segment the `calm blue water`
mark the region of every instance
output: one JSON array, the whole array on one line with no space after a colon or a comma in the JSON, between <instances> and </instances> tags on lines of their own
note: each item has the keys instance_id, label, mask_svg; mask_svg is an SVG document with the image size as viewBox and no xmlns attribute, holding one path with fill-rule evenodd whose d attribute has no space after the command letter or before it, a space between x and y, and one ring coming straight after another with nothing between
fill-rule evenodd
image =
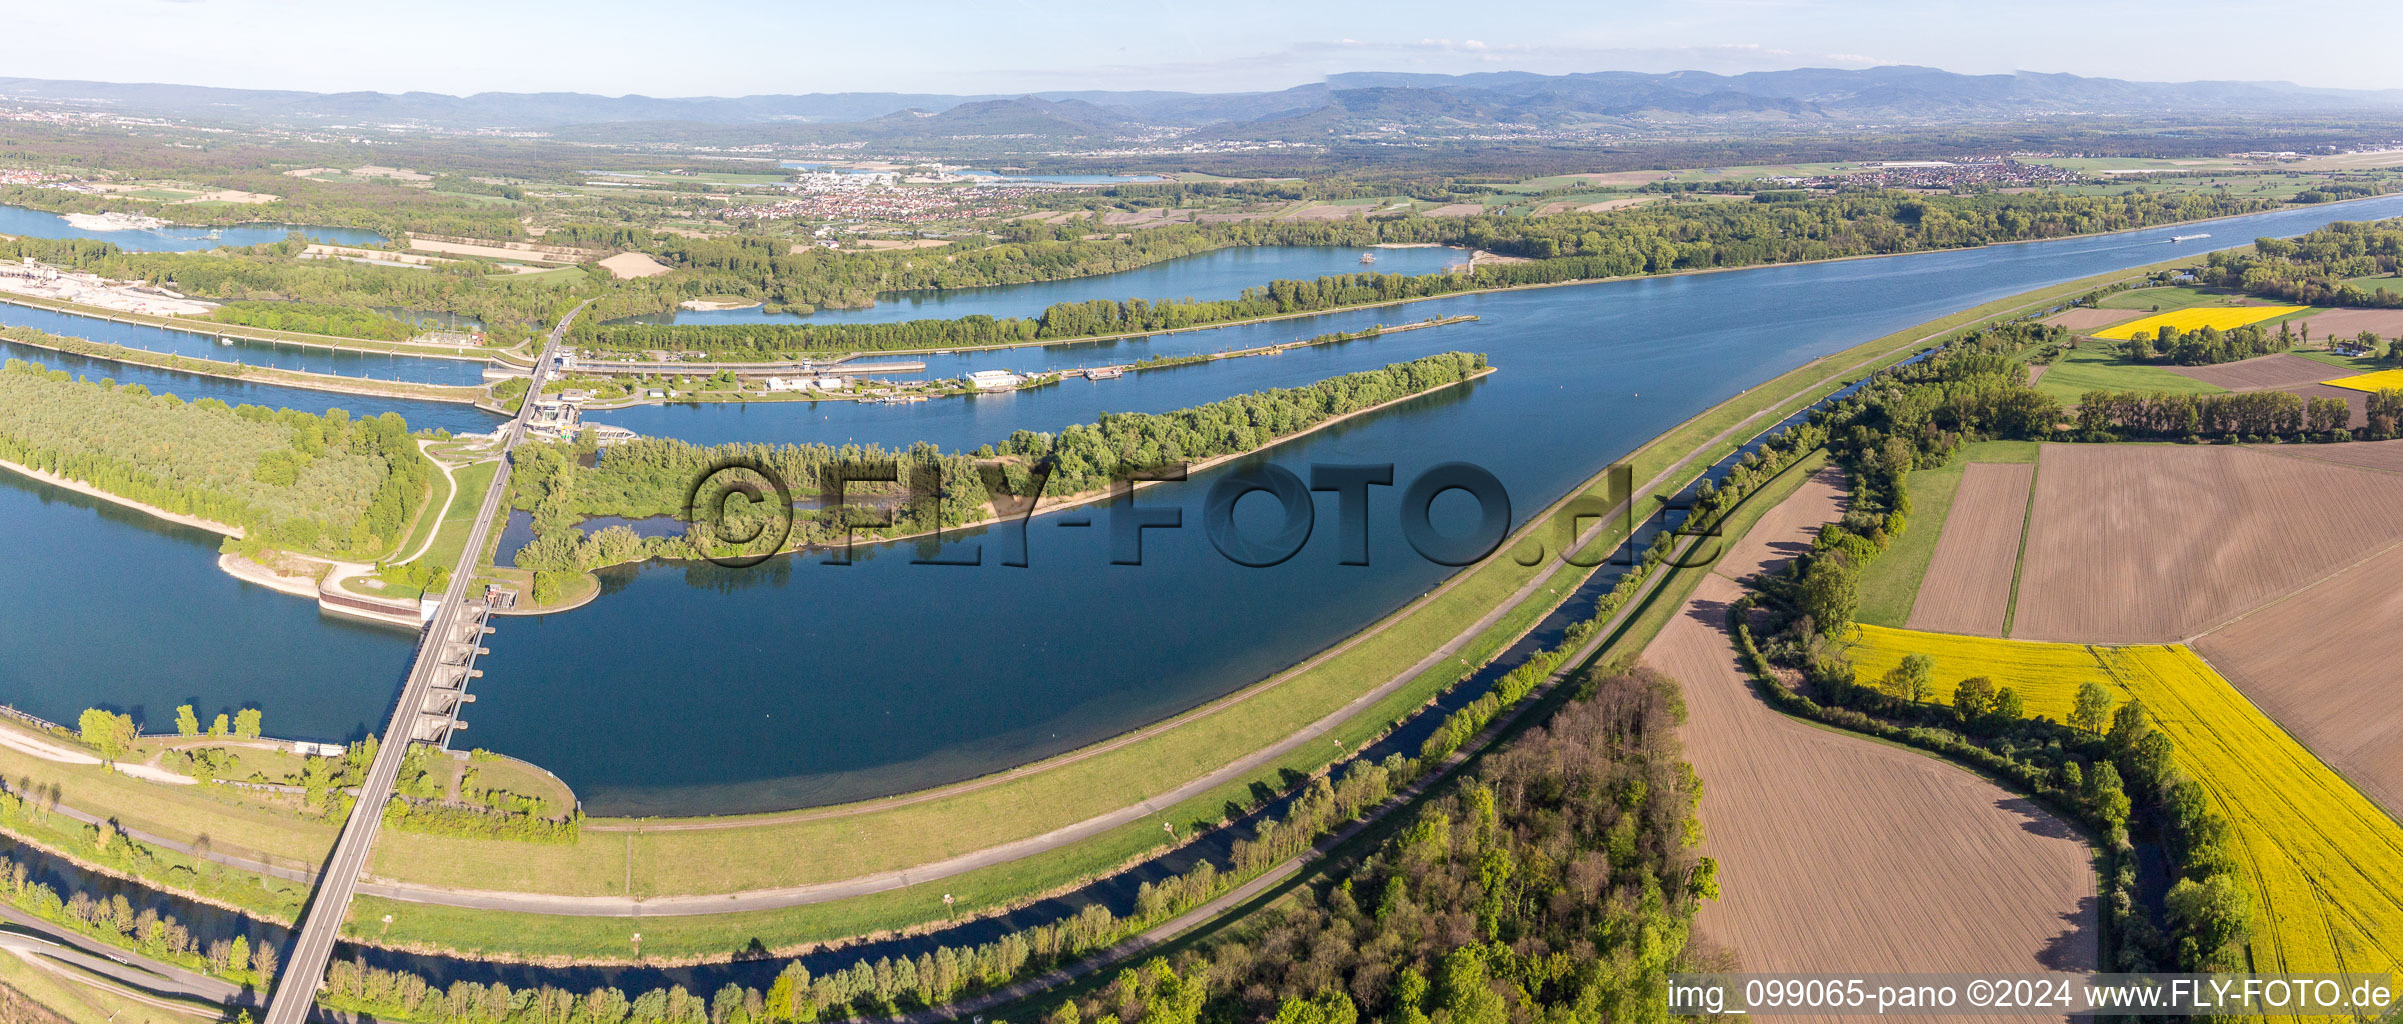
<instances>
[{"instance_id":1,"label":"calm blue water","mask_svg":"<svg viewBox=\"0 0 2403 1024\"><path fill-rule=\"evenodd\" d=\"M483 361L400 355L375 354L286 345L237 338L226 344L214 336L135 323L119 322L0 302L0 326L26 326L61 335L194 358L297 371L441 385L481 385Z\"/></svg>"},{"instance_id":2,"label":"calm blue water","mask_svg":"<svg viewBox=\"0 0 2403 1024\"><path fill-rule=\"evenodd\" d=\"M405 418L412 429L446 429L455 433L487 431L500 421L498 417L464 404L362 396L257 383L156 369L114 361L71 355L0 340L0 359L22 359L93 379L112 378L120 384L140 383L154 392L171 393L192 401L213 396L232 405L248 404L321 413L330 408L343 408L357 417L396 412ZM0 607L8 607L10 597L0 593Z\"/></svg>"},{"instance_id":3,"label":"calm blue water","mask_svg":"<svg viewBox=\"0 0 2403 1024\"><path fill-rule=\"evenodd\" d=\"M1357 629L1437 582L1451 570L1421 560L1400 541L1394 489L1371 492L1371 567L1336 565L1333 495L1318 497L1318 529L1295 559L1272 569L1246 569L1218 557L1200 531L1200 499L1217 472L1144 492L1141 504L1182 508L1184 529L1146 531L1144 566L1109 565L1109 511L1080 529L1052 514L1026 527L1027 569L995 564L1019 549L1015 525L953 540L946 557L983 545L982 567L911 565L920 545L888 546L845 568L792 557L747 570L660 565L611 569L604 598L570 614L500 621L470 715L472 743L526 758L560 773L597 813L701 813L859 799L973 776L1104 738L1266 676ZM1996 297L2173 255L2166 235L2192 227L1967 251L1474 296L1414 305L1407 316L1473 311L1482 322L1343 346L968 402L886 407L774 406L714 408L780 440L938 438L949 444L1088 418L1080 408L1167 408L1263 384L1454 347L1486 351L1501 371L1490 378L1296 441L1259 458L1306 473L1311 462L1391 462L1402 484L1444 460L1482 464L1508 487L1515 522L1655 434L1748 387L1823 354ZM388 707L395 673L350 673L325 644L301 636L283 655L320 673L261 698L274 731L339 736ZM6 567L0 607L43 602L55 577L109 590L112 604L153 605L209 620L210 604L149 573L139 587L115 588L110 573L77 569L83 517L38 538L64 562L37 575ZM117 663L151 664L116 648L152 640L110 626L82 672L27 671L0 656L0 677L36 680L17 699L54 718L145 685ZM2403 196L2224 221L2208 227L2221 243L2403 212ZM1289 338L1341 328L1359 313L1280 325ZM1469 501L1456 493L1436 502L1439 525L1464 519ZM974 356L1001 366L1024 364L1030 352ZM214 545L186 543L184 556L205 567ZM1237 518L1253 524L1271 514L1253 497Z\"/></svg>"},{"instance_id":4,"label":"calm blue water","mask_svg":"<svg viewBox=\"0 0 2403 1024\"><path fill-rule=\"evenodd\" d=\"M820 310L805 316L765 312L762 308L716 311L681 311L631 318L635 322L691 324L734 323L878 323L988 315L998 318L1031 317L1059 302L1129 299L1233 299L1245 289L1279 279L1311 279L1326 275L1367 271L1408 274L1435 273L1469 258L1465 251L1441 247L1371 249L1325 246L1225 248L1112 274L1043 283L949 290L890 293L867 308ZM1358 262L1363 253L1377 257L1373 266Z\"/></svg>"},{"instance_id":5,"label":"calm blue water","mask_svg":"<svg viewBox=\"0 0 2403 1024\"><path fill-rule=\"evenodd\" d=\"M300 231L313 241L347 245L377 245L387 240L381 234L366 229L274 224L247 224L220 228L172 226L149 230L85 231L71 226L62 215L15 206L0 205L0 233L35 238L88 238L112 243L129 252L174 252L212 249L222 246L247 246L281 241L294 231ZM214 231L219 237L207 237Z\"/></svg>"}]
</instances>

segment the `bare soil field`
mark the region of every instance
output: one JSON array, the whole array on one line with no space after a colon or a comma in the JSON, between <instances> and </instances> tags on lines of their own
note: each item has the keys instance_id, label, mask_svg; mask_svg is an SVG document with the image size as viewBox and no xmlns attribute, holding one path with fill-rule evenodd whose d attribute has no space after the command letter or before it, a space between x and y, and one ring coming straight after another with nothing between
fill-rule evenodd
<instances>
[{"instance_id":1,"label":"bare soil field","mask_svg":"<svg viewBox=\"0 0 2403 1024\"><path fill-rule=\"evenodd\" d=\"M1424 211L1424 215L1430 217L1460 217L1481 215L1484 211L1484 206L1476 203L1453 203L1443 205Z\"/></svg>"},{"instance_id":2,"label":"bare soil field","mask_svg":"<svg viewBox=\"0 0 2403 1024\"><path fill-rule=\"evenodd\" d=\"M581 263L590 259L588 255L553 247L540 248L525 243L505 242L473 243L453 242L427 238L411 235L409 239L409 248L416 250L499 259L555 263Z\"/></svg>"},{"instance_id":3,"label":"bare soil field","mask_svg":"<svg viewBox=\"0 0 2403 1024\"><path fill-rule=\"evenodd\" d=\"M1908 628L1996 637L2002 636L2036 466L2031 463L1970 463L1966 467L1907 623Z\"/></svg>"},{"instance_id":4,"label":"bare soil field","mask_svg":"<svg viewBox=\"0 0 2403 1024\"><path fill-rule=\"evenodd\" d=\"M2390 441L2345 443L2329 445L2297 445L2260 449L2303 459L2403 475L2403 440Z\"/></svg>"},{"instance_id":5,"label":"bare soil field","mask_svg":"<svg viewBox=\"0 0 2403 1024\"><path fill-rule=\"evenodd\" d=\"M2281 353L2207 366L2167 366L2171 372L2233 391L2281 389L2299 385L2314 384L2345 375L2345 371L2301 356Z\"/></svg>"},{"instance_id":6,"label":"bare soil field","mask_svg":"<svg viewBox=\"0 0 2403 1024\"><path fill-rule=\"evenodd\" d=\"M2045 318L2040 322L2050 325L2063 327L2075 331L2088 331L2104 328L2149 314L2136 310L2073 308Z\"/></svg>"},{"instance_id":7,"label":"bare soil field","mask_svg":"<svg viewBox=\"0 0 2403 1024\"><path fill-rule=\"evenodd\" d=\"M2305 745L2392 814L2403 815L2403 703L2396 700L2392 682L2403 677L2403 645L2392 641L2403 629L2403 588L2395 585L2403 570L2403 547L2391 547L2329 579L2250 614L2200 639L2194 646L2228 680Z\"/></svg>"},{"instance_id":8,"label":"bare soil field","mask_svg":"<svg viewBox=\"0 0 2403 1024\"><path fill-rule=\"evenodd\" d=\"M1688 758L1706 783L1701 806L1705 854L1717 860L1723 898L1703 905L1695 927L1705 941L1733 950L1745 971L2044 971L2093 969L2098 959L2097 900L2087 846L2074 830L2034 805L1965 770L1918 753L1809 725L1777 713L1753 694L1723 628L1725 609L1740 592L1736 584L1713 573L1644 653L1643 661L1682 683L1689 716L1684 732Z\"/></svg>"},{"instance_id":9,"label":"bare soil field","mask_svg":"<svg viewBox=\"0 0 2403 1024\"><path fill-rule=\"evenodd\" d=\"M670 272L670 268L646 254L634 252L625 252L600 260L598 265L620 278L643 278L664 275Z\"/></svg>"},{"instance_id":10,"label":"bare soil field","mask_svg":"<svg viewBox=\"0 0 2403 1024\"><path fill-rule=\"evenodd\" d=\"M1364 214L1371 208L1364 206L1349 206L1320 204L1306 207L1285 215L1282 219L1293 220L1338 220L1347 219L1356 214Z\"/></svg>"},{"instance_id":11,"label":"bare soil field","mask_svg":"<svg viewBox=\"0 0 2403 1024\"><path fill-rule=\"evenodd\" d=\"M2403 310L2373 309L2352 309L2348 308L2314 313L2306 318L2312 336L2323 339L2333 334L2342 339L2351 339L2361 331L2368 330L2387 338L2403 336Z\"/></svg>"},{"instance_id":12,"label":"bare soil field","mask_svg":"<svg viewBox=\"0 0 2403 1024\"><path fill-rule=\"evenodd\" d=\"M2047 444L2042 448L2012 630L2014 638L2095 643L2174 642L2193 636L2263 603L2316 581L2403 535L2403 477L2319 461L2227 446ZM2353 445L2323 445L2311 449L2344 449Z\"/></svg>"},{"instance_id":13,"label":"bare soil field","mask_svg":"<svg viewBox=\"0 0 2403 1024\"><path fill-rule=\"evenodd\" d=\"M1821 526L1842 519L1847 492L1845 472L1831 465L1818 471L1800 486L1793 495L1765 514L1743 537L1731 543L1720 569L1739 577L1747 572L1772 572L1811 548Z\"/></svg>"},{"instance_id":14,"label":"bare soil field","mask_svg":"<svg viewBox=\"0 0 2403 1024\"><path fill-rule=\"evenodd\" d=\"M2038 381L2050 367L2049 363L2029 365L2028 382L2031 386Z\"/></svg>"}]
</instances>

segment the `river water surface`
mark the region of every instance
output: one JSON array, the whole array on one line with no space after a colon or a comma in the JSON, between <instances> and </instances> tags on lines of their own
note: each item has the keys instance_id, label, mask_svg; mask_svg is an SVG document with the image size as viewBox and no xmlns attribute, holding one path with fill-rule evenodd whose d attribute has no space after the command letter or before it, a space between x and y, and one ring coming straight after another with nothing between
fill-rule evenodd
<instances>
[{"instance_id":1,"label":"river water surface","mask_svg":"<svg viewBox=\"0 0 2403 1024\"><path fill-rule=\"evenodd\" d=\"M597 814L689 814L768 809L860 799L971 777L1101 739L1265 677L1381 617L1453 571L1419 557L1400 537L1397 486L1370 492L1371 566L1338 565L1335 496L1318 496L1316 530L1298 555L1277 568L1249 569L1220 558L1202 532L1201 497L1224 469L1143 492L1140 504L1181 509L1183 528L1144 530L1143 565L1111 565L1112 512L1095 509L1086 527L1061 514L954 539L934 553L915 543L864 551L857 565L829 566L815 553L741 570L659 564L608 570L606 595L587 608L542 618L499 620L462 741L522 757L558 772ZM962 449L1023 429L1055 429L1105 410L1160 410L1454 348L1488 353L1499 373L1338 426L1255 457L1308 475L1311 463L1392 463L1399 485L1448 460L1482 465L1508 488L1514 524L1656 434L1780 372L1860 342L2011 293L2187 253L2166 240L2187 227L1974 250L1498 293L1131 343L1107 358L1258 343L1438 314L1477 313L1478 322L1329 347L980 399L888 407L851 404L667 407L597 415L651 433L707 439L931 441ZM28 711L67 720L89 702L143 708L153 720L184 699L256 701L276 734L355 738L390 705L410 638L316 621L313 607L283 596L298 624L208 590L212 540L151 532L142 559L111 561L104 552L131 544L122 523L88 509L42 502L17 483L40 516L0 507L19 556L0 561L0 610L34 609L68 587L92 591L83 615L37 615L41 640L0 644L0 671ZM233 656L125 624L171 615L188 617L202 634L272 636L272 659L293 669L246 683L182 683ZM2211 246L2403 212L2399 196L2213 222ZM929 374L988 364L1030 369L1103 355L1072 348L947 356ZM1464 531L1473 503L1456 491L1435 501L1438 527ZM1237 506L1238 521L1268 535L1272 503L1256 496ZM71 670L45 653L58 646L88 652ZM928 553L981 566L914 564ZM195 574L135 568L182 560Z\"/></svg>"}]
</instances>

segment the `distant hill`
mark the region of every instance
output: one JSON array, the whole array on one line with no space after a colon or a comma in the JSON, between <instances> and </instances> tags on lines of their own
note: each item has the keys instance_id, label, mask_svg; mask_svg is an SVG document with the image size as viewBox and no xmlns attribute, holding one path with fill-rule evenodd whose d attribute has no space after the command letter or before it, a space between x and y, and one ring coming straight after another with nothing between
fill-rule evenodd
<instances>
[{"instance_id":1,"label":"distant hill","mask_svg":"<svg viewBox=\"0 0 2403 1024\"><path fill-rule=\"evenodd\" d=\"M1148 91L1070 91L1012 95L856 93L673 98L555 93L322 93L0 78L0 99L43 106L110 110L220 122L304 125L411 125L451 129L500 128L557 131L573 137L606 138L613 127L655 137L728 138L749 129L782 141L1028 138L1064 141L1187 136L1194 139L1311 140L1332 136L1443 135L1483 128L1663 127L1701 121L1719 125L1993 120L2062 113L2120 115L2403 112L2403 90L2359 91L2312 88L2279 82L2148 83L2060 74L1964 75L1926 67L1896 66L1860 70L1802 69L1741 74L1600 72L1560 75L1508 72L1458 75L1357 71L1281 91L1219 94Z\"/></svg>"}]
</instances>

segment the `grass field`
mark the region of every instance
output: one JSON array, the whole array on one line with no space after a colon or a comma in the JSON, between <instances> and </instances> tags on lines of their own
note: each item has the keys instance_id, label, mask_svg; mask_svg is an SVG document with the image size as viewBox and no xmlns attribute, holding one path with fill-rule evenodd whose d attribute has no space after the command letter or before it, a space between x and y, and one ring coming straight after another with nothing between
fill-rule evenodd
<instances>
[{"instance_id":1,"label":"grass field","mask_svg":"<svg viewBox=\"0 0 2403 1024\"><path fill-rule=\"evenodd\" d=\"M2187 286L2159 286L2130 289L2105 296L2095 303L2097 308L2160 311L2173 311L2201 305L2226 306L2241 298L2241 293L2224 290Z\"/></svg>"},{"instance_id":2,"label":"grass field","mask_svg":"<svg viewBox=\"0 0 2403 1024\"><path fill-rule=\"evenodd\" d=\"M2304 311L2307 306L2192 306L2120 324L2094 332L2095 337L2116 340L2126 340L2172 326L2182 333L2198 331L2206 327L2226 330Z\"/></svg>"},{"instance_id":3,"label":"grass field","mask_svg":"<svg viewBox=\"0 0 2403 1024\"><path fill-rule=\"evenodd\" d=\"M2125 361L2118 345L2088 341L2062 353L2033 387L2067 405L2075 404L2084 393L2091 391L2136 391L2199 394L2222 393L2225 389L2174 372L2161 366Z\"/></svg>"},{"instance_id":4,"label":"grass field","mask_svg":"<svg viewBox=\"0 0 2403 1024\"><path fill-rule=\"evenodd\" d=\"M434 566L455 566L462 552L469 530L498 466L498 461L488 460L453 470L456 488L440 520L434 542L420 561Z\"/></svg>"},{"instance_id":5,"label":"grass field","mask_svg":"<svg viewBox=\"0 0 2403 1024\"><path fill-rule=\"evenodd\" d=\"M1860 679L1871 682L1912 652L1934 657L1936 687L1946 700L1961 678L1982 675L2020 691L2031 713L2062 719L2080 683L2101 681L2125 699L2141 699L2173 742L2181 769L2200 783L2230 824L2257 903L2251 950L2255 971L2392 972L2403 959L2403 828L2256 708L2187 647L2174 645L2111 647L1965 637L1860 626L1851 652Z\"/></svg>"},{"instance_id":6,"label":"grass field","mask_svg":"<svg viewBox=\"0 0 2403 1024\"><path fill-rule=\"evenodd\" d=\"M2374 275L2349 279L2342 283L2348 284L2367 292L2403 293L2403 279L2393 275Z\"/></svg>"},{"instance_id":7,"label":"grass field","mask_svg":"<svg viewBox=\"0 0 2403 1024\"><path fill-rule=\"evenodd\" d=\"M1860 574L1856 620L1881 626L1902 627L1909 617L1961 479L1963 467L1971 463L2034 463L2039 448L2034 442L1990 441L1969 444L1946 466L1913 471L1905 481L1912 507L1904 533Z\"/></svg>"}]
</instances>

